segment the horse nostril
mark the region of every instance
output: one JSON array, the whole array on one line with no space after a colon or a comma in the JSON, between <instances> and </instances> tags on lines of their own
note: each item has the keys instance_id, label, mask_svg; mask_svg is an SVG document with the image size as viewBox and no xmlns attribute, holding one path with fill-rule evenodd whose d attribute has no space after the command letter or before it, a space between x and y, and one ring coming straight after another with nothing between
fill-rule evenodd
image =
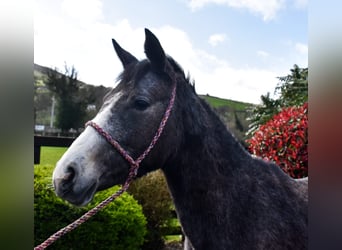
<instances>
[{"instance_id":1,"label":"horse nostril","mask_svg":"<svg viewBox=\"0 0 342 250\"><path fill-rule=\"evenodd\" d=\"M68 166L62 178L54 180L54 185L58 195L62 196L71 191L72 187L73 186L76 174L75 168L72 166Z\"/></svg>"},{"instance_id":2,"label":"horse nostril","mask_svg":"<svg viewBox=\"0 0 342 250\"><path fill-rule=\"evenodd\" d=\"M67 182L72 182L75 176L75 171L74 167L70 166L69 167L68 166L65 174L63 178L64 181Z\"/></svg>"}]
</instances>

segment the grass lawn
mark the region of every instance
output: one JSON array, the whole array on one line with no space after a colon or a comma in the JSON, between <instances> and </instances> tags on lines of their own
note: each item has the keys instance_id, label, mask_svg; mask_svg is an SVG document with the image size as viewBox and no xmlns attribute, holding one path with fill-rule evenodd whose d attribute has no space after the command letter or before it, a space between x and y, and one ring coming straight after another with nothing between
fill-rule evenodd
<instances>
[{"instance_id":1,"label":"grass lawn","mask_svg":"<svg viewBox=\"0 0 342 250\"><path fill-rule=\"evenodd\" d=\"M164 236L165 243L166 242L181 242L182 240L182 235L168 235Z\"/></svg>"},{"instance_id":2,"label":"grass lawn","mask_svg":"<svg viewBox=\"0 0 342 250\"><path fill-rule=\"evenodd\" d=\"M57 162L61 157L67 149L68 148L56 147L41 147L40 164L35 164L34 167L34 176L44 182L47 188L52 188L52 174L54 169Z\"/></svg>"},{"instance_id":3,"label":"grass lawn","mask_svg":"<svg viewBox=\"0 0 342 250\"><path fill-rule=\"evenodd\" d=\"M35 166L44 165L51 165L54 167L57 162L65 152L66 152L67 148L61 147L41 147L40 164L36 164Z\"/></svg>"}]
</instances>

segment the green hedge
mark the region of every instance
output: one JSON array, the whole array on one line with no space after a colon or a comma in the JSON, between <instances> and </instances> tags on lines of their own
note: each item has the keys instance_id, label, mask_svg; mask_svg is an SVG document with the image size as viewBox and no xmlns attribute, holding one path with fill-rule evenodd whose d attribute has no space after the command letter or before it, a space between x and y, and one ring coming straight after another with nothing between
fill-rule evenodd
<instances>
[{"instance_id":1,"label":"green hedge","mask_svg":"<svg viewBox=\"0 0 342 250\"><path fill-rule=\"evenodd\" d=\"M135 250L140 248L144 241L144 237L146 233L146 220L141 207L133 197L127 193L125 193L114 201L88 221L71 232L65 235L50 246L49 249L98 249ZM56 231L72 222L98 203L105 199L118 189L116 187L103 191L96 194L94 200L90 205L80 208L75 207L58 198L54 193L51 183L51 179L53 167L40 165L35 166L34 175L34 232L35 236L34 241L35 245L38 245Z\"/></svg>"},{"instance_id":2,"label":"green hedge","mask_svg":"<svg viewBox=\"0 0 342 250\"><path fill-rule=\"evenodd\" d=\"M165 245L164 239L164 235L171 231L176 231L176 229L180 227L174 223L175 219L172 213L174 207L166 182L165 178L162 172L159 170L153 172L134 181L129 188L128 192L133 195L136 200L142 205L144 214L147 219L147 228L148 232L145 238L145 242L141 249L148 250L163 249Z\"/></svg>"}]
</instances>

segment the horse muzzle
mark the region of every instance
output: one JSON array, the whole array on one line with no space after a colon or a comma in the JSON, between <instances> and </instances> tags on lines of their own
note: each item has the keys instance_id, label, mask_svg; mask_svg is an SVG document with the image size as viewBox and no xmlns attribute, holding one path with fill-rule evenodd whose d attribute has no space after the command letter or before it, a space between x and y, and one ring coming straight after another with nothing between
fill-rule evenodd
<instances>
[{"instance_id":1,"label":"horse muzzle","mask_svg":"<svg viewBox=\"0 0 342 250\"><path fill-rule=\"evenodd\" d=\"M74 205L79 206L83 206L89 203L92 199L96 191L97 187L97 180L81 180L81 175L77 172L77 167L71 166L67 166L65 171L55 170L53 174L53 184L56 194L61 198L69 202Z\"/></svg>"}]
</instances>

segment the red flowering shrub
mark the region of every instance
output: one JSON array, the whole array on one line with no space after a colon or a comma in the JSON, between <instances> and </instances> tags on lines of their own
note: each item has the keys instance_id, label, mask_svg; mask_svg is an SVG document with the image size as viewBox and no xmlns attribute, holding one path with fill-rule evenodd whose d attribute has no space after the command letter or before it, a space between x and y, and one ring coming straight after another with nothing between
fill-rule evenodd
<instances>
[{"instance_id":1,"label":"red flowering shrub","mask_svg":"<svg viewBox=\"0 0 342 250\"><path fill-rule=\"evenodd\" d=\"M249 145L249 151L253 154L262 158L273 161L282 168L284 172L290 175L291 177L296 178L306 177L308 173L308 103L304 103L302 106L285 108L278 114L274 115L272 119L262 126L253 134L252 138L246 141Z\"/></svg>"}]
</instances>

